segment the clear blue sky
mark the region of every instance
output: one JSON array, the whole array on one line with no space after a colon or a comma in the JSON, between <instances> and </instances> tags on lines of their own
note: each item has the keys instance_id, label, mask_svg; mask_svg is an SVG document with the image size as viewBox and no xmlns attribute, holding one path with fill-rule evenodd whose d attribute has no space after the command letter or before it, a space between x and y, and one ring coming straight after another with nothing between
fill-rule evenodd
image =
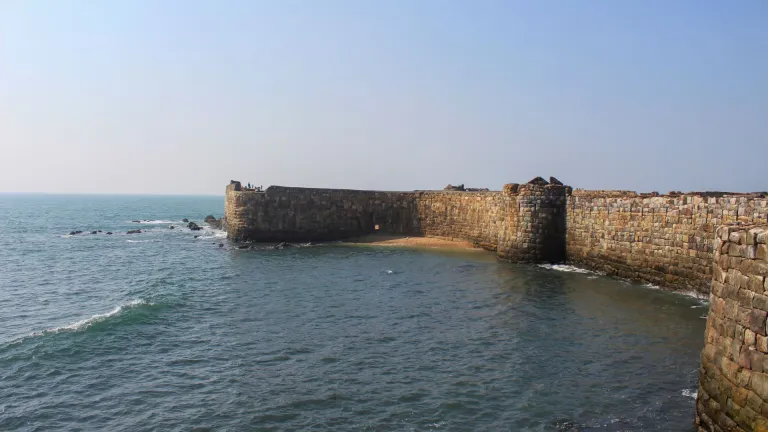
<instances>
[{"instance_id":1,"label":"clear blue sky","mask_svg":"<svg viewBox=\"0 0 768 432\"><path fill-rule=\"evenodd\" d=\"M261 184L406 190L444 187L447 183L496 188L507 182L524 182L537 175L554 175L574 187L650 190L768 190L768 1L653 0L471 1L430 0L182 1L146 0L73 1L4 0L0 2L0 191L163 193L221 193L230 179Z\"/></svg>"}]
</instances>

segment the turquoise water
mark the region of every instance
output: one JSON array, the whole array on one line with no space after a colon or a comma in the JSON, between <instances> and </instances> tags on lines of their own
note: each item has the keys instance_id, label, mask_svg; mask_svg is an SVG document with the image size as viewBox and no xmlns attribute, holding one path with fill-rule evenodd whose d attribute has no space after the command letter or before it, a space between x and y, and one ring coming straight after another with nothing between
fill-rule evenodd
<instances>
[{"instance_id":1,"label":"turquoise water","mask_svg":"<svg viewBox=\"0 0 768 432\"><path fill-rule=\"evenodd\" d=\"M500 263L484 252L440 252L353 246L336 244L278 250L235 250L215 231L169 230L185 217L200 223L207 214L222 215L223 197L141 197L0 195L0 430L105 430L114 431L187 430L460 431L489 430L574 431L692 431L699 351L703 345L705 306L698 300L563 267L556 269ZM103 230L97 234L67 235L74 230ZM142 234L126 235L127 229L148 229ZM143 224L132 223L136 218L156 221Z\"/></svg>"}]
</instances>

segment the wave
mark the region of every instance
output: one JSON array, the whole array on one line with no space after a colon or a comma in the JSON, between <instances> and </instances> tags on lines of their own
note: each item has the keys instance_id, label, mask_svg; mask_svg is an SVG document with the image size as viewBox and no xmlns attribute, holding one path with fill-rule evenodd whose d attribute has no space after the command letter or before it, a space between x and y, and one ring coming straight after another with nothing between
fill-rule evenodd
<instances>
[{"instance_id":1,"label":"wave","mask_svg":"<svg viewBox=\"0 0 768 432\"><path fill-rule=\"evenodd\" d=\"M684 389L681 393L683 396L693 398L695 399L697 396L697 391L695 390Z\"/></svg>"},{"instance_id":2,"label":"wave","mask_svg":"<svg viewBox=\"0 0 768 432\"><path fill-rule=\"evenodd\" d=\"M26 336L14 340L4 345L4 347L21 343L28 339L61 333L70 333L84 331L95 324L107 321L121 315L130 310L145 306L154 306L154 303L139 299L140 300L132 300L124 304L119 305L110 311L102 314L96 314L88 318L77 321L63 326L50 328L42 331L35 331Z\"/></svg>"},{"instance_id":3,"label":"wave","mask_svg":"<svg viewBox=\"0 0 768 432\"><path fill-rule=\"evenodd\" d=\"M227 235L226 231L213 228L209 227L203 227L203 234L196 238L196 240L224 239Z\"/></svg>"},{"instance_id":4,"label":"wave","mask_svg":"<svg viewBox=\"0 0 768 432\"><path fill-rule=\"evenodd\" d=\"M577 273L590 274L596 274L596 272L589 270L577 267L571 265L561 264L540 264L539 267L547 269L565 272Z\"/></svg>"},{"instance_id":5,"label":"wave","mask_svg":"<svg viewBox=\"0 0 768 432\"><path fill-rule=\"evenodd\" d=\"M39 333L43 334L47 334L63 332L71 332L84 330L94 324L105 320L115 316L120 315L123 311L134 308L141 305L152 306L153 304L144 300L133 300L129 302L118 306L106 313L94 315L90 317L70 324L65 326L48 329Z\"/></svg>"},{"instance_id":6,"label":"wave","mask_svg":"<svg viewBox=\"0 0 768 432\"><path fill-rule=\"evenodd\" d=\"M130 223L148 224L152 224L156 225L163 224L172 224L176 223L180 224L184 223L180 221L162 220L134 220L129 222L132 222Z\"/></svg>"},{"instance_id":7,"label":"wave","mask_svg":"<svg viewBox=\"0 0 768 432\"><path fill-rule=\"evenodd\" d=\"M693 298L699 301L698 305L691 306L691 308L701 307L705 307L709 305L709 296L696 291L690 290L673 290L665 289L651 283L647 283L642 285L643 287L682 295L688 297Z\"/></svg>"}]
</instances>

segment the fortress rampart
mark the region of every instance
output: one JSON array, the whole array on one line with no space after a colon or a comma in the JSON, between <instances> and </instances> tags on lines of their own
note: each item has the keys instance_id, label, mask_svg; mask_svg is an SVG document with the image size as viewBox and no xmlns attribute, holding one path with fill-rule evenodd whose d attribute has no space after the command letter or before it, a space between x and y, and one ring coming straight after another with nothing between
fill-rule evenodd
<instances>
[{"instance_id":1,"label":"fortress rampart","mask_svg":"<svg viewBox=\"0 0 768 432\"><path fill-rule=\"evenodd\" d=\"M435 191L389 192L271 186L263 191L244 190L239 182L233 182L226 188L225 219L229 240L238 241L278 242L287 241L321 241L345 239L379 232L396 235L423 236L472 242L479 247L496 252L500 258L517 261L545 261L558 262L565 259L565 204L568 187L558 184L510 184L502 191Z\"/></svg>"},{"instance_id":2,"label":"fortress rampart","mask_svg":"<svg viewBox=\"0 0 768 432\"><path fill-rule=\"evenodd\" d=\"M577 190L567 199L567 261L605 273L679 290L690 290L708 295L711 281L715 231L718 226L736 224L768 223L768 200L759 194L694 193L663 196L616 191L589 191Z\"/></svg>"},{"instance_id":3,"label":"fortress rampart","mask_svg":"<svg viewBox=\"0 0 768 432\"><path fill-rule=\"evenodd\" d=\"M690 290L709 295L710 301L696 407L696 425L699 432L768 431L768 206L765 194L696 193L640 194L629 191L585 191L537 178L527 184L507 184L502 191L435 191L389 192L299 188L273 186L263 191L243 190L239 182L231 182L226 191L224 224L232 241L314 241L343 239L377 232L469 241L486 250L495 251L500 259L517 262L569 262L612 275L655 284L669 289Z\"/></svg>"},{"instance_id":4,"label":"fortress rampart","mask_svg":"<svg viewBox=\"0 0 768 432\"><path fill-rule=\"evenodd\" d=\"M696 408L696 424L700 432L741 431L768 431L768 339L766 325L768 307L768 226L722 226L717 229L714 245L714 260L709 312L705 332L705 347L702 354Z\"/></svg>"},{"instance_id":5,"label":"fortress rampart","mask_svg":"<svg viewBox=\"0 0 768 432\"><path fill-rule=\"evenodd\" d=\"M553 179L552 184L538 178L526 184L508 184L500 191L431 191L389 192L271 186L264 191L245 190L238 182L232 182L226 189L225 217L229 239L236 241L262 241L266 242L339 240L378 232L396 235L435 237L443 239L469 241L484 249L496 252L500 259L518 262L569 262L605 273L674 289L708 293L712 275L712 261L716 227L733 224L768 223L768 199L761 194L733 194L716 192L656 194L640 194L629 191L599 191L573 190Z\"/></svg>"}]
</instances>

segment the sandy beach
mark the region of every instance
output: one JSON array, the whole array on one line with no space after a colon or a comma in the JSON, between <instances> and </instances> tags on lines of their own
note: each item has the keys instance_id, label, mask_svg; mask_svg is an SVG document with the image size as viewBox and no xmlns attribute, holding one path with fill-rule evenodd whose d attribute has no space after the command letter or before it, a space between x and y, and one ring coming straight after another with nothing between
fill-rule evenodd
<instances>
[{"instance_id":1,"label":"sandy beach","mask_svg":"<svg viewBox=\"0 0 768 432\"><path fill-rule=\"evenodd\" d=\"M476 247L472 243L464 241L456 241L424 237L411 237L384 235L375 234L361 237L346 241L346 243L354 244L378 246L405 247L446 249L461 250L471 250L482 251L483 249Z\"/></svg>"}]
</instances>

